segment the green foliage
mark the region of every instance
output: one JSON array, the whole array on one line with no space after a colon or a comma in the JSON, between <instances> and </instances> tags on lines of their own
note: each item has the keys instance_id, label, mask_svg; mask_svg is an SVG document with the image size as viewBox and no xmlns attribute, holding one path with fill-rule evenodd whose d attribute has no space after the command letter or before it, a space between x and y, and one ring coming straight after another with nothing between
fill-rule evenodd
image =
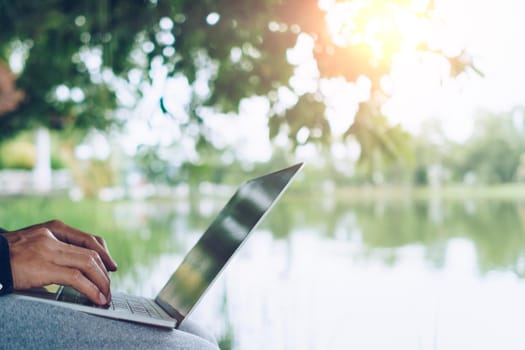
<instances>
[{"instance_id":1,"label":"green foliage","mask_svg":"<svg viewBox=\"0 0 525 350\"><path fill-rule=\"evenodd\" d=\"M311 143L313 142L327 144L331 141L330 134L330 128L328 122L325 117L325 106L320 97L314 94L305 94L299 98L298 102L283 115L277 115L270 119L269 123L270 131L270 137L273 138L278 135L282 127L287 126L288 130L288 137L294 147L300 144ZM308 130L308 135L304 140L300 140L299 133L303 128Z\"/></svg>"},{"instance_id":2,"label":"green foliage","mask_svg":"<svg viewBox=\"0 0 525 350\"><path fill-rule=\"evenodd\" d=\"M305 128L310 132L306 142L329 143L333 141L323 102L316 92L298 97L298 103L283 114L274 108L276 93L280 87L289 87L295 66L287 60L287 51L295 45L300 34L306 34L315 39L313 54L320 74L320 78L343 77L351 83L363 74L371 80L373 93L378 92L380 79L390 71L390 58L375 59L371 45L364 43L335 44L325 22L326 12L318 6L318 0L255 0L235 1L231 0L131 1L127 0L81 1L53 0L36 1L24 0L16 1L0 0L0 59L7 60L15 51L27 55L17 86L26 93L27 99L16 111L0 116L0 138L10 137L19 131L42 124L54 129L88 129L93 127L104 130L117 122L113 112L119 104L116 94L117 82L130 83L129 71L138 68L144 82L153 62L160 62L167 68L169 76L183 75L194 88L203 72L208 76L209 93L199 93L195 90L187 110L190 117L187 127L203 124L198 106L209 106L222 111L237 111L241 99L255 95L267 96L272 105L269 119L272 138L284 129L295 146L303 141L297 139L298 131ZM383 152L386 160L406 153L406 135L397 127L390 127L385 119L361 108L355 123L349 130L363 146L363 157L376 157L377 152ZM472 65L463 52L451 74L455 75ZM393 54L400 48L400 40L392 40L386 49ZM359 26L370 14L363 11L362 18L354 19ZM390 6L408 6L406 2L392 0ZM421 50L445 57L439 52L422 46ZM429 7L420 17L431 17L433 8ZM199 127L200 133L197 137L206 140L206 134ZM137 97L141 91L132 91Z\"/></svg>"},{"instance_id":3,"label":"green foliage","mask_svg":"<svg viewBox=\"0 0 525 350\"><path fill-rule=\"evenodd\" d=\"M67 165L63 158L56 154L57 153L52 153L51 158L51 168L54 170L63 169L67 167Z\"/></svg>"},{"instance_id":4,"label":"green foliage","mask_svg":"<svg viewBox=\"0 0 525 350\"><path fill-rule=\"evenodd\" d=\"M414 165L413 169L409 170L413 172L412 177L413 183L417 186L424 186L429 184L429 170L432 165L444 163L446 166L450 165L450 156L458 154L451 151L452 143L448 141L442 128L439 122L435 120L430 120L422 125L421 133L413 139ZM457 169L456 164L451 169Z\"/></svg>"},{"instance_id":5,"label":"green foliage","mask_svg":"<svg viewBox=\"0 0 525 350\"><path fill-rule=\"evenodd\" d=\"M517 171L520 164L520 159L525 153L525 136L524 123L523 119L519 121L519 125L516 124L512 113L500 115L488 114L482 115L477 119L475 133L463 149L462 156L457 164L460 165L459 170L464 173L473 172L483 183L499 183L510 182L516 179Z\"/></svg>"},{"instance_id":6,"label":"green foliage","mask_svg":"<svg viewBox=\"0 0 525 350\"><path fill-rule=\"evenodd\" d=\"M27 51L27 57L23 70L18 80L18 85L26 94L27 98L17 110L0 116L0 137L12 136L16 132L39 125L44 125L54 129L95 127L104 128L110 124L107 114L117 106L109 84L93 80L84 62L79 59L79 51L100 46L102 41L96 39L101 33L94 25L90 36L94 38L91 46L84 45L80 37L86 32L84 27L75 25L75 19L90 9L87 3L59 1L47 1L39 2L25 1L15 2L1 1L0 6L0 43L0 57L7 59L16 50ZM72 89L79 89L77 101L57 98L55 91L60 85Z\"/></svg>"},{"instance_id":7,"label":"green foliage","mask_svg":"<svg viewBox=\"0 0 525 350\"><path fill-rule=\"evenodd\" d=\"M91 160L71 162L70 169L76 183L82 190L84 195L87 197L94 197L98 194L100 189L115 186L117 177L116 172L112 165L109 161L103 160L91 159Z\"/></svg>"},{"instance_id":8,"label":"green foliage","mask_svg":"<svg viewBox=\"0 0 525 350\"><path fill-rule=\"evenodd\" d=\"M33 140L33 133L24 132L19 134L16 138L0 143L0 169L4 168L9 169L19 169L30 170L34 167L36 159L36 149ZM54 170L63 169L68 166L67 162L63 159L58 145L59 139L57 138L57 134L51 134L51 168Z\"/></svg>"},{"instance_id":9,"label":"green foliage","mask_svg":"<svg viewBox=\"0 0 525 350\"><path fill-rule=\"evenodd\" d=\"M523 157L525 153L525 121L522 110L518 108L505 113L480 113L476 119L473 135L462 143L453 142L446 138L440 125L435 121L428 123L423 129L420 135L414 139L415 167L412 174L416 185L428 185L428 172L430 167L434 165L441 165L449 174L442 181L459 183L468 182L480 184L496 184L513 182L524 179L518 172L523 171Z\"/></svg>"},{"instance_id":10,"label":"green foliage","mask_svg":"<svg viewBox=\"0 0 525 350\"><path fill-rule=\"evenodd\" d=\"M20 141L14 141L4 144L0 149L0 168L19 169L29 170L33 168L35 163L36 155L35 146L31 142L18 140Z\"/></svg>"},{"instance_id":11,"label":"green foliage","mask_svg":"<svg viewBox=\"0 0 525 350\"><path fill-rule=\"evenodd\" d=\"M171 163L159 157L158 146L146 147L145 145L138 148L135 158L135 161L148 180L154 183L167 183L172 185L176 183L175 177L175 173L178 169L173 168Z\"/></svg>"},{"instance_id":12,"label":"green foliage","mask_svg":"<svg viewBox=\"0 0 525 350\"><path fill-rule=\"evenodd\" d=\"M398 126L391 127L388 123L387 119L381 113L376 101L361 103L353 124L346 133L346 137L354 137L359 143L361 147L360 162L367 168L369 173L383 170L387 167L395 163L400 155L405 157L410 163L413 161L411 137L408 133L404 131Z\"/></svg>"}]
</instances>

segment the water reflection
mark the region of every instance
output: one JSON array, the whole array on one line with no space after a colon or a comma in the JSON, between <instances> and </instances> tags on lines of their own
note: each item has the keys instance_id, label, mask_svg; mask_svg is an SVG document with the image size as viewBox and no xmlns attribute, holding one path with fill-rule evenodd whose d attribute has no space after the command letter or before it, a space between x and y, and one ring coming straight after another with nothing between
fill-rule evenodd
<instances>
[{"instance_id":1,"label":"water reflection","mask_svg":"<svg viewBox=\"0 0 525 350\"><path fill-rule=\"evenodd\" d=\"M483 273L497 269L514 271L521 276L523 272L520 261L525 252L525 237L523 227L523 218L521 214L520 205L512 202L484 201L474 202L450 201L441 206L442 214L438 220L433 214L432 207L425 202L393 203L388 204L381 214L374 214L371 205L361 205L354 209L357 218L357 225L362 232L365 249L363 253L369 252L373 254L379 248L393 248L416 244L424 245L426 252L426 260L437 268L443 267L448 241L455 238L462 238L474 243L479 271ZM393 254L386 263L396 264L395 248Z\"/></svg>"},{"instance_id":2,"label":"water reflection","mask_svg":"<svg viewBox=\"0 0 525 350\"><path fill-rule=\"evenodd\" d=\"M214 331L221 340L222 349L445 349L522 349L525 345L525 333L521 329L525 316L525 305L522 301L525 290L525 202L506 200L421 200L343 201L332 199L315 200L291 195L283 198L243 248L192 316ZM195 242L224 203L224 198L207 198L204 207L198 196L185 201L155 201L144 203L110 203L87 202L74 203L58 198L12 198L0 201L0 227L13 228L57 216L70 224L104 235L121 269L113 278L114 288L153 297L186 252Z\"/></svg>"}]
</instances>

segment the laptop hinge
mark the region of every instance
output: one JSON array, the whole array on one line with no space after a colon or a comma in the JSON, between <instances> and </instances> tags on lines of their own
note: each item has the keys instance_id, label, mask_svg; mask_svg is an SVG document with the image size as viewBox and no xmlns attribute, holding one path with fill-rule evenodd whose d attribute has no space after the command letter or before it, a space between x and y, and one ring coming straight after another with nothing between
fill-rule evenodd
<instances>
[{"instance_id":1,"label":"laptop hinge","mask_svg":"<svg viewBox=\"0 0 525 350\"><path fill-rule=\"evenodd\" d=\"M165 312L177 321L176 324L175 328L178 328L185 317L183 315L170 305L158 297L154 300Z\"/></svg>"}]
</instances>

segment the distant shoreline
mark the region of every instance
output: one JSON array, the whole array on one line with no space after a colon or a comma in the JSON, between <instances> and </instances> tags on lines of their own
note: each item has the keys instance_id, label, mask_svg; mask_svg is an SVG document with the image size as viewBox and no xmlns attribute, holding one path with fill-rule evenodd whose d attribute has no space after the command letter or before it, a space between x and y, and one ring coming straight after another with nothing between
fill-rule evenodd
<instances>
[{"instance_id":1,"label":"distant shoreline","mask_svg":"<svg viewBox=\"0 0 525 350\"><path fill-rule=\"evenodd\" d=\"M448 185L437 188L427 187L393 186L349 186L339 187L332 191L323 193L326 196L345 200L382 199L386 199L393 200L407 198L419 199L432 198L455 199L488 199L492 198L525 200L525 183L521 184L481 185L477 186L457 185ZM295 194L300 195L305 194L309 190L298 189Z\"/></svg>"}]
</instances>

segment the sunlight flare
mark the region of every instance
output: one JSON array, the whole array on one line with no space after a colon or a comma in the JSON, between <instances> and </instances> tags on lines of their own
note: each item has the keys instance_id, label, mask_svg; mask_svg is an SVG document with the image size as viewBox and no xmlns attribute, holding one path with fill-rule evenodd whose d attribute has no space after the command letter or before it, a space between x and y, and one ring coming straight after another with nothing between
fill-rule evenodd
<instances>
[{"instance_id":1,"label":"sunlight flare","mask_svg":"<svg viewBox=\"0 0 525 350\"><path fill-rule=\"evenodd\" d=\"M425 42L428 31L428 21L425 15L427 6L421 6L422 1L393 1L379 0L373 1L355 0L350 2L335 2L329 3L325 2L320 4L327 10L327 25L335 44L342 47L364 44L369 46L373 61L391 60L393 55L400 51L416 51L421 44Z\"/></svg>"}]
</instances>

